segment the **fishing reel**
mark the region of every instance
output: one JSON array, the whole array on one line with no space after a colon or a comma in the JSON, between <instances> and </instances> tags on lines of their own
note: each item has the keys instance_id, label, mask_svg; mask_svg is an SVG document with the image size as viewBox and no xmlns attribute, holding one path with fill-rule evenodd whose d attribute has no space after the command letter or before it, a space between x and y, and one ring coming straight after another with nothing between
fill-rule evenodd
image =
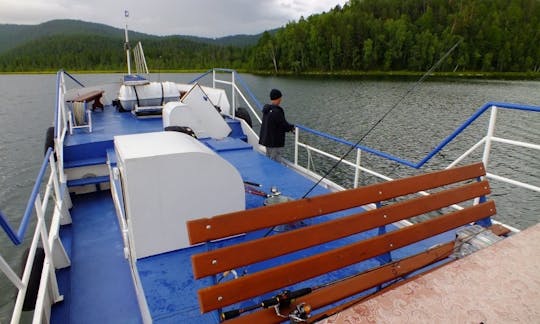
<instances>
[{"instance_id":1,"label":"fishing reel","mask_svg":"<svg viewBox=\"0 0 540 324\"><path fill-rule=\"evenodd\" d=\"M294 310L289 313L288 315L284 315L280 313L280 305L275 305L274 308L277 316L284 318L288 318L290 321L290 323L299 323L306 322L307 320L311 315L311 310L312 310L311 306L305 303L301 303L296 306Z\"/></svg>"},{"instance_id":2,"label":"fishing reel","mask_svg":"<svg viewBox=\"0 0 540 324\"><path fill-rule=\"evenodd\" d=\"M306 295L312 292L312 288L307 287L293 291L285 290L274 296L259 303L244 308L240 308L227 311L220 314L220 320L225 321L237 317L245 312L252 311L259 308L274 308L276 315L282 318L289 319L291 323L295 323L306 322L311 314L311 306L304 303L298 304L289 314L285 315L281 313L282 309L288 308L295 299Z\"/></svg>"},{"instance_id":3,"label":"fishing reel","mask_svg":"<svg viewBox=\"0 0 540 324\"><path fill-rule=\"evenodd\" d=\"M297 298L307 294L311 292L311 288L305 288L296 291L284 290L279 294L269 299L262 302L261 306L265 308L273 307L276 313L276 315L282 318L286 318L290 320L290 323L299 323L307 321L311 314L311 306L305 303L301 303L296 306L289 314L285 315L281 313L282 308L289 307L293 301Z\"/></svg>"}]
</instances>

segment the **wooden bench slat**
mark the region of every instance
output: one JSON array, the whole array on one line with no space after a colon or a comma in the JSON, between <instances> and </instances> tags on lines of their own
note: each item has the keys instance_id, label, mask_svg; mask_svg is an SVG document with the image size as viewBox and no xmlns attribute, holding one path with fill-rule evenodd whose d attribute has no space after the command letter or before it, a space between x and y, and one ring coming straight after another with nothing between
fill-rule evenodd
<instances>
[{"instance_id":1,"label":"wooden bench slat","mask_svg":"<svg viewBox=\"0 0 540 324\"><path fill-rule=\"evenodd\" d=\"M363 187L275 205L221 215L209 218L204 218L188 221L187 226L190 243L195 244L240 234L256 230L273 227L277 225L290 223L313 217L385 200L470 179L474 179L485 175L485 170L482 163L474 164L435 172Z\"/></svg>"},{"instance_id":2,"label":"wooden bench slat","mask_svg":"<svg viewBox=\"0 0 540 324\"><path fill-rule=\"evenodd\" d=\"M207 252L198 254L192 257L193 274L196 279L272 258L328 242L372 229L433 211L481 196L490 193L488 181L481 181L442 191L430 195L392 204L378 209L364 212L284 233Z\"/></svg>"},{"instance_id":3,"label":"wooden bench slat","mask_svg":"<svg viewBox=\"0 0 540 324\"><path fill-rule=\"evenodd\" d=\"M309 305L314 309L324 307L342 299L350 297L361 292L375 287L391 280L405 275L450 256L454 249L454 242L450 242L427 250L412 256L382 266L329 286L314 291L310 294L297 299L288 307L282 308L282 313L287 314L295 308L295 306L303 302ZM236 324L249 323L280 323L284 320L278 317L273 309L262 309L262 310L226 321L226 323Z\"/></svg>"},{"instance_id":4,"label":"wooden bench slat","mask_svg":"<svg viewBox=\"0 0 540 324\"><path fill-rule=\"evenodd\" d=\"M245 276L232 281L201 289L198 293L200 306L203 313L230 305L269 292L274 291L317 276L351 265L447 231L472 222L494 215L496 211L494 201L489 201L462 210L447 214L382 235L365 240L320 254L315 255L283 265Z\"/></svg>"}]
</instances>

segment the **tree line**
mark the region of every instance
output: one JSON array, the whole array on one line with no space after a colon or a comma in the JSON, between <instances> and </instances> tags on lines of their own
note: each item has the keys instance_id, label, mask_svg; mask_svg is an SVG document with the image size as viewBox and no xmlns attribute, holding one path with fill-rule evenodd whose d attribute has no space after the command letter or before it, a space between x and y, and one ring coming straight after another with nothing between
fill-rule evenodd
<instances>
[{"instance_id":1,"label":"tree line","mask_svg":"<svg viewBox=\"0 0 540 324\"><path fill-rule=\"evenodd\" d=\"M314 71L357 70L374 71L404 70L413 71L426 71L456 43L461 42L458 47L441 66L441 71L496 71L500 72L515 71L540 71L540 2L536 0L351 0L342 8L338 6L327 13L316 15L290 23L274 36L267 34L261 38L251 57L252 68L265 70Z\"/></svg>"},{"instance_id":2,"label":"tree line","mask_svg":"<svg viewBox=\"0 0 540 324\"><path fill-rule=\"evenodd\" d=\"M239 47L200 43L175 36L167 37L142 39L148 65L152 71L163 70L207 69L213 67L227 67L251 71L290 72L387 71L425 71L434 64L455 44L460 44L439 67L439 71L532 72L540 72L540 1L536 0L351 0L342 7L337 6L328 12L314 15L291 22L276 32L264 33L255 46ZM72 70L122 71L126 68L121 38L92 34L43 37L0 55L0 71L38 71L63 69Z\"/></svg>"}]
</instances>

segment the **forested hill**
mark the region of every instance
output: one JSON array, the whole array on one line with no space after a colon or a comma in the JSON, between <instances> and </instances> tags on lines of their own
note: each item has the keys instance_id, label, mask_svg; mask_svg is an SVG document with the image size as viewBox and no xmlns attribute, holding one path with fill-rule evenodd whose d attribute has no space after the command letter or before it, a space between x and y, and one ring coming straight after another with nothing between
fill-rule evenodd
<instances>
[{"instance_id":1,"label":"forested hill","mask_svg":"<svg viewBox=\"0 0 540 324\"><path fill-rule=\"evenodd\" d=\"M540 1L535 0L351 0L343 8L337 7L327 13L313 16L289 24L274 36L264 35L253 53L251 66L256 69L273 69L297 71L377 70L395 70L425 71L442 57L455 43L462 42L438 70L447 71L533 71L540 72Z\"/></svg>"},{"instance_id":2,"label":"forested hill","mask_svg":"<svg viewBox=\"0 0 540 324\"><path fill-rule=\"evenodd\" d=\"M24 25L0 24L0 54L9 50L25 44L31 41L46 37L73 35L81 34L92 35L98 35L116 38L123 39L124 35L123 30L102 24L86 22L75 20L69 20L54 20L36 25ZM135 32L129 34L138 37L154 37L152 36Z\"/></svg>"},{"instance_id":3,"label":"forested hill","mask_svg":"<svg viewBox=\"0 0 540 324\"><path fill-rule=\"evenodd\" d=\"M56 71L61 68L69 70L100 70L121 71L125 70L124 30L105 25L74 20L54 20L38 25L16 25L0 24L0 72ZM235 62L237 68L246 55L247 48L256 44L261 35L235 35L215 39L190 36L170 36L162 37L129 31L131 45L142 40L149 67L154 71L161 69L205 69L213 65L230 66Z\"/></svg>"},{"instance_id":4,"label":"forested hill","mask_svg":"<svg viewBox=\"0 0 540 324\"><path fill-rule=\"evenodd\" d=\"M0 24L0 54L6 51L17 47L33 40L37 40L43 37L55 36L78 35L82 34L89 35L97 35L115 38L124 39L124 30L106 25L76 20L64 19L66 20L54 20L36 25L26 25ZM255 45L262 34L256 35L235 35L218 38L210 38L182 35L177 35L179 38L201 43L223 46L234 46L241 47ZM154 39L166 38L133 31L129 31L130 38L143 39L153 38ZM274 29L271 33L276 33Z\"/></svg>"},{"instance_id":5,"label":"forested hill","mask_svg":"<svg viewBox=\"0 0 540 324\"><path fill-rule=\"evenodd\" d=\"M205 69L213 67L226 67L256 71L299 72L382 71L426 71L457 43L457 47L441 64L437 71L532 72L540 72L540 0L351 0L345 5L336 7L325 13L310 16L288 24L282 28L261 35L232 37L215 40L180 36L160 37L130 32L131 43L142 40L149 67L152 71L167 69ZM34 35L23 28L5 36L14 25L0 25L0 71L36 71L65 69L70 70L124 70L123 32L118 29L93 23L89 28L72 27L70 32L56 33L40 25L40 32ZM68 24L74 21L56 21L56 24ZM91 28L106 28L99 32Z\"/></svg>"}]
</instances>

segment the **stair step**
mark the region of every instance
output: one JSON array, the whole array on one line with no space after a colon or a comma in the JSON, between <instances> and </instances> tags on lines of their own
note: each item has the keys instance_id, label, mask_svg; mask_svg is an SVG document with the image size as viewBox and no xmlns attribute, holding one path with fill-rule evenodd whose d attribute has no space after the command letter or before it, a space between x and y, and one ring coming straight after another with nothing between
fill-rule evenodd
<instances>
[{"instance_id":1,"label":"stair step","mask_svg":"<svg viewBox=\"0 0 540 324\"><path fill-rule=\"evenodd\" d=\"M109 182L110 180L109 176L107 175L105 176L101 176L84 178L80 179L68 180L67 182L67 186L70 187L81 186Z\"/></svg>"},{"instance_id":2,"label":"stair step","mask_svg":"<svg viewBox=\"0 0 540 324\"><path fill-rule=\"evenodd\" d=\"M74 168L88 166L105 164L106 162L106 157L95 157L97 158L80 159L82 160L65 161L64 164L64 168L68 169L69 168Z\"/></svg>"},{"instance_id":3,"label":"stair step","mask_svg":"<svg viewBox=\"0 0 540 324\"><path fill-rule=\"evenodd\" d=\"M230 135L229 136L234 138L238 138L244 141L247 141L247 137L244 133L242 129L240 121L231 119L227 119L226 121L232 131Z\"/></svg>"}]
</instances>

